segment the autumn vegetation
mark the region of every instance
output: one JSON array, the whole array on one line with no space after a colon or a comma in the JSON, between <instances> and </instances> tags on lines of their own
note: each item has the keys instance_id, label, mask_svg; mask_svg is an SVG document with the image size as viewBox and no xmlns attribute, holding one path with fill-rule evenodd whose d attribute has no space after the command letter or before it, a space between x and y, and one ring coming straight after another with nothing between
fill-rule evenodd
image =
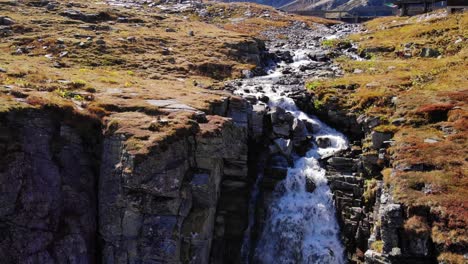
<instances>
[{"instance_id":1,"label":"autumn vegetation","mask_svg":"<svg viewBox=\"0 0 468 264\"><path fill-rule=\"evenodd\" d=\"M403 227L408 234L429 234L440 253L439 260L448 263L463 263L463 253L457 250L468 245L468 234L466 228L468 221L468 184L467 169L468 145L467 141L468 115L467 107L468 91L468 47L467 43L468 29L468 13L449 15L438 12L431 14L409 18L405 17L392 17L376 19L365 24L367 32L353 35L347 40L358 44L359 52L366 60L358 61L347 58L338 58L337 62L346 70L344 76L338 78L309 80L308 88L318 101L314 106L320 109L330 107L345 109L357 115L363 114L369 117L379 117L380 125L373 128L374 131L394 133L394 144L388 151L391 156L391 168L387 168L382 172L385 186L389 187L396 200L404 205L409 218ZM437 52L438 56L428 57L421 57L423 48L429 48ZM323 43L332 49L337 47L339 41Z\"/></svg>"}]
</instances>

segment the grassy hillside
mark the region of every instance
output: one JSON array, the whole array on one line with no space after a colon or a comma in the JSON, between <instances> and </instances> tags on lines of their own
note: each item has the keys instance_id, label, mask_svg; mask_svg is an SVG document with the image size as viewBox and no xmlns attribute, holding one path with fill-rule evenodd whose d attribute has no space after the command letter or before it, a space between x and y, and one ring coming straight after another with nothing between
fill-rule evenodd
<instances>
[{"instance_id":1,"label":"grassy hillside","mask_svg":"<svg viewBox=\"0 0 468 264\"><path fill-rule=\"evenodd\" d=\"M146 148L187 129L196 129L196 122L192 122L193 116L189 111L168 111L152 104L147 100L174 100L182 105L205 111L209 110L211 105L228 95L221 90L224 80L241 76L242 70L250 70L257 66L263 42L258 39L258 31L271 27L287 26L294 21L319 22L329 23L329 21L286 15L267 7L245 4L228 5L224 4L213 4L176 12L146 5L137 5L131 8L112 6L97 1L61 1L56 5L44 5L37 1L18 1L15 5L5 0L0 0L0 113L23 108L53 107L65 109L100 119L111 130L127 135L129 148L137 152L144 152ZM246 24L254 24L257 31L243 30ZM164 120L155 128L155 117ZM261 13L269 16L259 17Z\"/></svg>"},{"instance_id":2,"label":"grassy hillside","mask_svg":"<svg viewBox=\"0 0 468 264\"><path fill-rule=\"evenodd\" d=\"M357 43L363 56L368 58L362 62L343 58L337 59L346 72L342 78L309 81L308 87L319 100L316 104L315 108L325 108L332 105L360 114L381 119L379 125L373 128L375 131L394 133L395 142L389 150L393 167L383 171L384 181L398 202L402 203L406 206L409 219L405 226L408 232L429 233L441 254L438 259L446 260L450 263L463 263L462 248L466 248L468 241L468 232L466 228L468 221L468 144L467 140L468 118L467 104L468 100L468 13L448 15L437 13L409 18L399 17L389 17L374 20L366 24L367 32L351 36L350 40ZM342 43L332 42L325 45L338 46ZM364 151L372 152L365 143ZM424 217L415 216L421 212L426 213Z\"/></svg>"}]
</instances>

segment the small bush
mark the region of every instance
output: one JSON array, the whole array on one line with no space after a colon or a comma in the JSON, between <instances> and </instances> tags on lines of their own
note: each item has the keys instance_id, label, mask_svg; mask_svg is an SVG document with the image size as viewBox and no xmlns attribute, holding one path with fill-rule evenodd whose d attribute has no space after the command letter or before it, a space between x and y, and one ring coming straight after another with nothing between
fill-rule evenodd
<instances>
[{"instance_id":1,"label":"small bush","mask_svg":"<svg viewBox=\"0 0 468 264\"><path fill-rule=\"evenodd\" d=\"M58 89L55 91L60 97L68 99L74 99L80 101L84 99L82 96L72 91L60 89Z\"/></svg>"},{"instance_id":2,"label":"small bush","mask_svg":"<svg viewBox=\"0 0 468 264\"><path fill-rule=\"evenodd\" d=\"M383 252L383 248L384 244L383 241L379 240L378 240L374 242L370 245L371 249L377 252L381 253Z\"/></svg>"},{"instance_id":3,"label":"small bush","mask_svg":"<svg viewBox=\"0 0 468 264\"><path fill-rule=\"evenodd\" d=\"M73 80L69 85L70 88L75 89L79 89L85 87L87 84L87 82L83 80Z\"/></svg>"}]
</instances>

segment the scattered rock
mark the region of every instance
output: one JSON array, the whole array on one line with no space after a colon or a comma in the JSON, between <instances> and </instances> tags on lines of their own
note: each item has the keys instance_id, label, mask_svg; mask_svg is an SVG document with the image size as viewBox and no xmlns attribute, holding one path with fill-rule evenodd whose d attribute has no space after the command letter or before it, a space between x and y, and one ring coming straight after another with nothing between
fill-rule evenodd
<instances>
[{"instance_id":1,"label":"scattered rock","mask_svg":"<svg viewBox=\"0 0 468 264\"><path fill-rule=\"evenodd\" d=\"M400 117L402 118L397 118L392 120L391 123L394 125L398 126L402 125L406 122L406 118Z\"/></svg>"},{"instance_id":2,"label":"scattered rock","mask_svg":"<svg viewBox=\"0 0 468 264\"><path fill-rule=\"evenodd\" d=\"M441 53L437 50L432 48L424 48L421 50L420 57L430 58L434 58L439 56L440 54Z\"/></svg>"},{"instance_id":3,"label":"scattered rock","mask_svg":"<svg viewBox=\"0 0 468 264\"><path fill-rule=\"evenodd\" d=\"M424 139L424 142L427 143L432 144L440 142L441 140L437 138L428 138Z\"/></svg>"},{"instance_id":4,"label":"scattered rock","mask_svg":"<svg viewBox=\"0 0 468 264\"><path fill-rule=\"evenodd\" d=\"M373 149L379 149L383 146L385 141L389 141L393 136L393 133L390 133L373 131L371 134L372 146Z\"/></svg>"},{"instance_id":5,"label":"scattered rock","mask_svg":"<svg viewBox=\"0 0 468 264\"><path fill-rule=\"evenodd\" d=\"M15 21L12 19L8 17L4 17L0 16L0 25L7 26L9 26L15 24Z\"/></svg>"},{"instance_id":6,"label":"scattered rock","mask_svg":"<svg viewBox=\"0 0 468 264\"><path fill-rule=\"evenodd\" d=\"M165 32L172 32L170 33L176 32L176 30L172 28L167 28L166 27Z\"/></svg>"},{"instance_id":7,"label":"scattered rock","mask_svg":"<svg viewBox=\"0 0 468 264\"><path fill-rule=\"evenodd\" d=\"M111 20L111 16L108 13L104 12L100 12L97 14L90 14L84 13L80 11L72 9L71 9L63 11L59 15L64 16L70 18L70 19L79 20L90 23L94 23L102 21Z\"/></svg>"},{"instance_id":8,"label":"scattered rock","mask_svg":"<svg viewBox=\"0 0 468 264\"><path fill-rule=\"evenodd\" d=\"M317 144L319 148L327 148L331 146L331 142L330 138L326 137L317 137L316 140Z\"/></svg>"},{"instance_id":9,"label":"scattered rock","mask_svg":"<svg viewBox=\"0 0 468 264\"><path fill-rule=\"evenodd\" d=\"M55 2L51 2L47 4L46 9L50 11L52 11L58 9L59 5L59 3Z\"/></svg>"}]
</instances>

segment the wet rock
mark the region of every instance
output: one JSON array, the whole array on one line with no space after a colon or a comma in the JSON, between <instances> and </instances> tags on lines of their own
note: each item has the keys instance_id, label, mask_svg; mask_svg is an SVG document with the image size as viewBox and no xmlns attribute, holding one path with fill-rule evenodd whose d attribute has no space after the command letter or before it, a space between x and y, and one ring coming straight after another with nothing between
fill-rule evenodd
<instances>
[{"instance_id":1,"label":"wet rock","mask_svg":"<svg viewBox=\"0 0 468 264\"><path fill-rule=\"evenodd\" d=\"M334 168L339 171L343 171L350 172L356 171L356 168L357 160L351 159L352 158L337 157L333 157L327 160L328 164Z\"/></svg>"},{"instance_id":2,"label":"wet rock","mask_svg":"<svg viewBox=\"0 0 468 264\"><path fill-rule=\"evenodd\" d=\"M312 193L316 188L315 182L311 179L307 177L306 178L306 191Z\"/></svg>"},{"instance_id":3,"label":"wet rock","mask_svg":"<svg viewBox=\"0 0 468 264\"><path fill-rule=\"evenodd\" d=\"M309 54L308 55L309 58L315 61L322 62L326 62L330 60L330 59L329 55L327 51L319 51L321 52L317 52Z\"/></svg>"},{"instance_id":4,"label":"wet rock","mask_svg":"<svg viewBox=\"0 0 468 264\"><path fill-rule=\"evenodd\" d=\"M258 99L257 98L255 95L248 95L244 96L245 99L253 105L255 105Z\"/></svg>"},{"instance_id":5,"label":"wet rock","mask_svg":"<svg viewBox=\"0 0 468 264\"><path fill-rule=\"evenodd\" d=\"M293 146L292 141L288 139L279 138L274 140L274 143L280 152L282 154L286 156L286 157L290 157L292 150Z\"/></svg>"},{"instance_id":6,"label":"wet rock","mask_svg":"<svg viewBox=\"0 0 468 264\"><path fill-rule=\"evenodd\" d=\"M267 114L269 114L272 126L273 133L279 136L288 137L292 128L292 124L294 120L294 118L290 113L285 111L283 108L279 107L275 107Z\"/></svg>"},{"instance_id":7,"label":"wet rock","mask_svg":"<svg viewBox=\"0 0 468 264\"><path fill-rule=\"evenodd\" d=\"M270 160L266 168L266 175L274 179L283 179L286 177L288 168L289 166L288 160L282 155L277 154L270 157Z\"/></svg>"},{"instance_id":8,"label":"wet rock","mask_svg":"<svg viewBox=\"0 0 468 264\"><path fill-rule=\"evenodd\" d=\"M309 133L313 134L315 132L319 129L317 125L310 122L305 122L306 129L307 129Z\"/></svg>"},{"instance_id":9,"label":"wet rock","mask_svg":"<svg viewBox=\"0 0 468 264\"><path fill-rule=\"evenodd\" d=\"M307 138L308 132L304 123L305 122L301 120L296 118L297 119L294 119L292 127L293 139L295 143L299 143L305 141Z\"/></svg>"},{"instance_id":10,"label":"wet rock","mask_svg":"<svg viewBox=\"0 0 468 264\"><path fill-rule=\"evenodd\" d=\"M287 63L291 63L293 62L293 58L291 53L289 53L291 52L286 50L284 51L279 51L275 52L276 57L280 59L279 60L283 61Z\"/></svg>"},{"instance_id":11,"label":"wet rock","mask_svg":"<svg viewBox=\"0 0 468 264\"><path fill-rule=\"evenodd\" d=\"M290 133L291 127L288 123L279 123L281 124L277 124L273 125L273 132L274 134L279 136L288 137Z\"/></svg>"},{"instance_id":12,"label":"wet rock","mask_svg":"<svg viewBox=\"0 0 468 264\"><path fill-rule=\"evenodd\" d=\"M260 101L266 103L264 104L268 104L269 100L269 97L264 95L262 95L259 99Z\"/></svg>"},{"instance_id":13,"label":"wet rock","mask_svg":"<svg viewBox=\"0 0 468 264\"><path fill-rule=\"evenodd\" d=\"M327 148L331 146L331 142L330 138L326 137L317 137L316 140L317 144L319 148Z\"/></svg>"}]
</instances>

